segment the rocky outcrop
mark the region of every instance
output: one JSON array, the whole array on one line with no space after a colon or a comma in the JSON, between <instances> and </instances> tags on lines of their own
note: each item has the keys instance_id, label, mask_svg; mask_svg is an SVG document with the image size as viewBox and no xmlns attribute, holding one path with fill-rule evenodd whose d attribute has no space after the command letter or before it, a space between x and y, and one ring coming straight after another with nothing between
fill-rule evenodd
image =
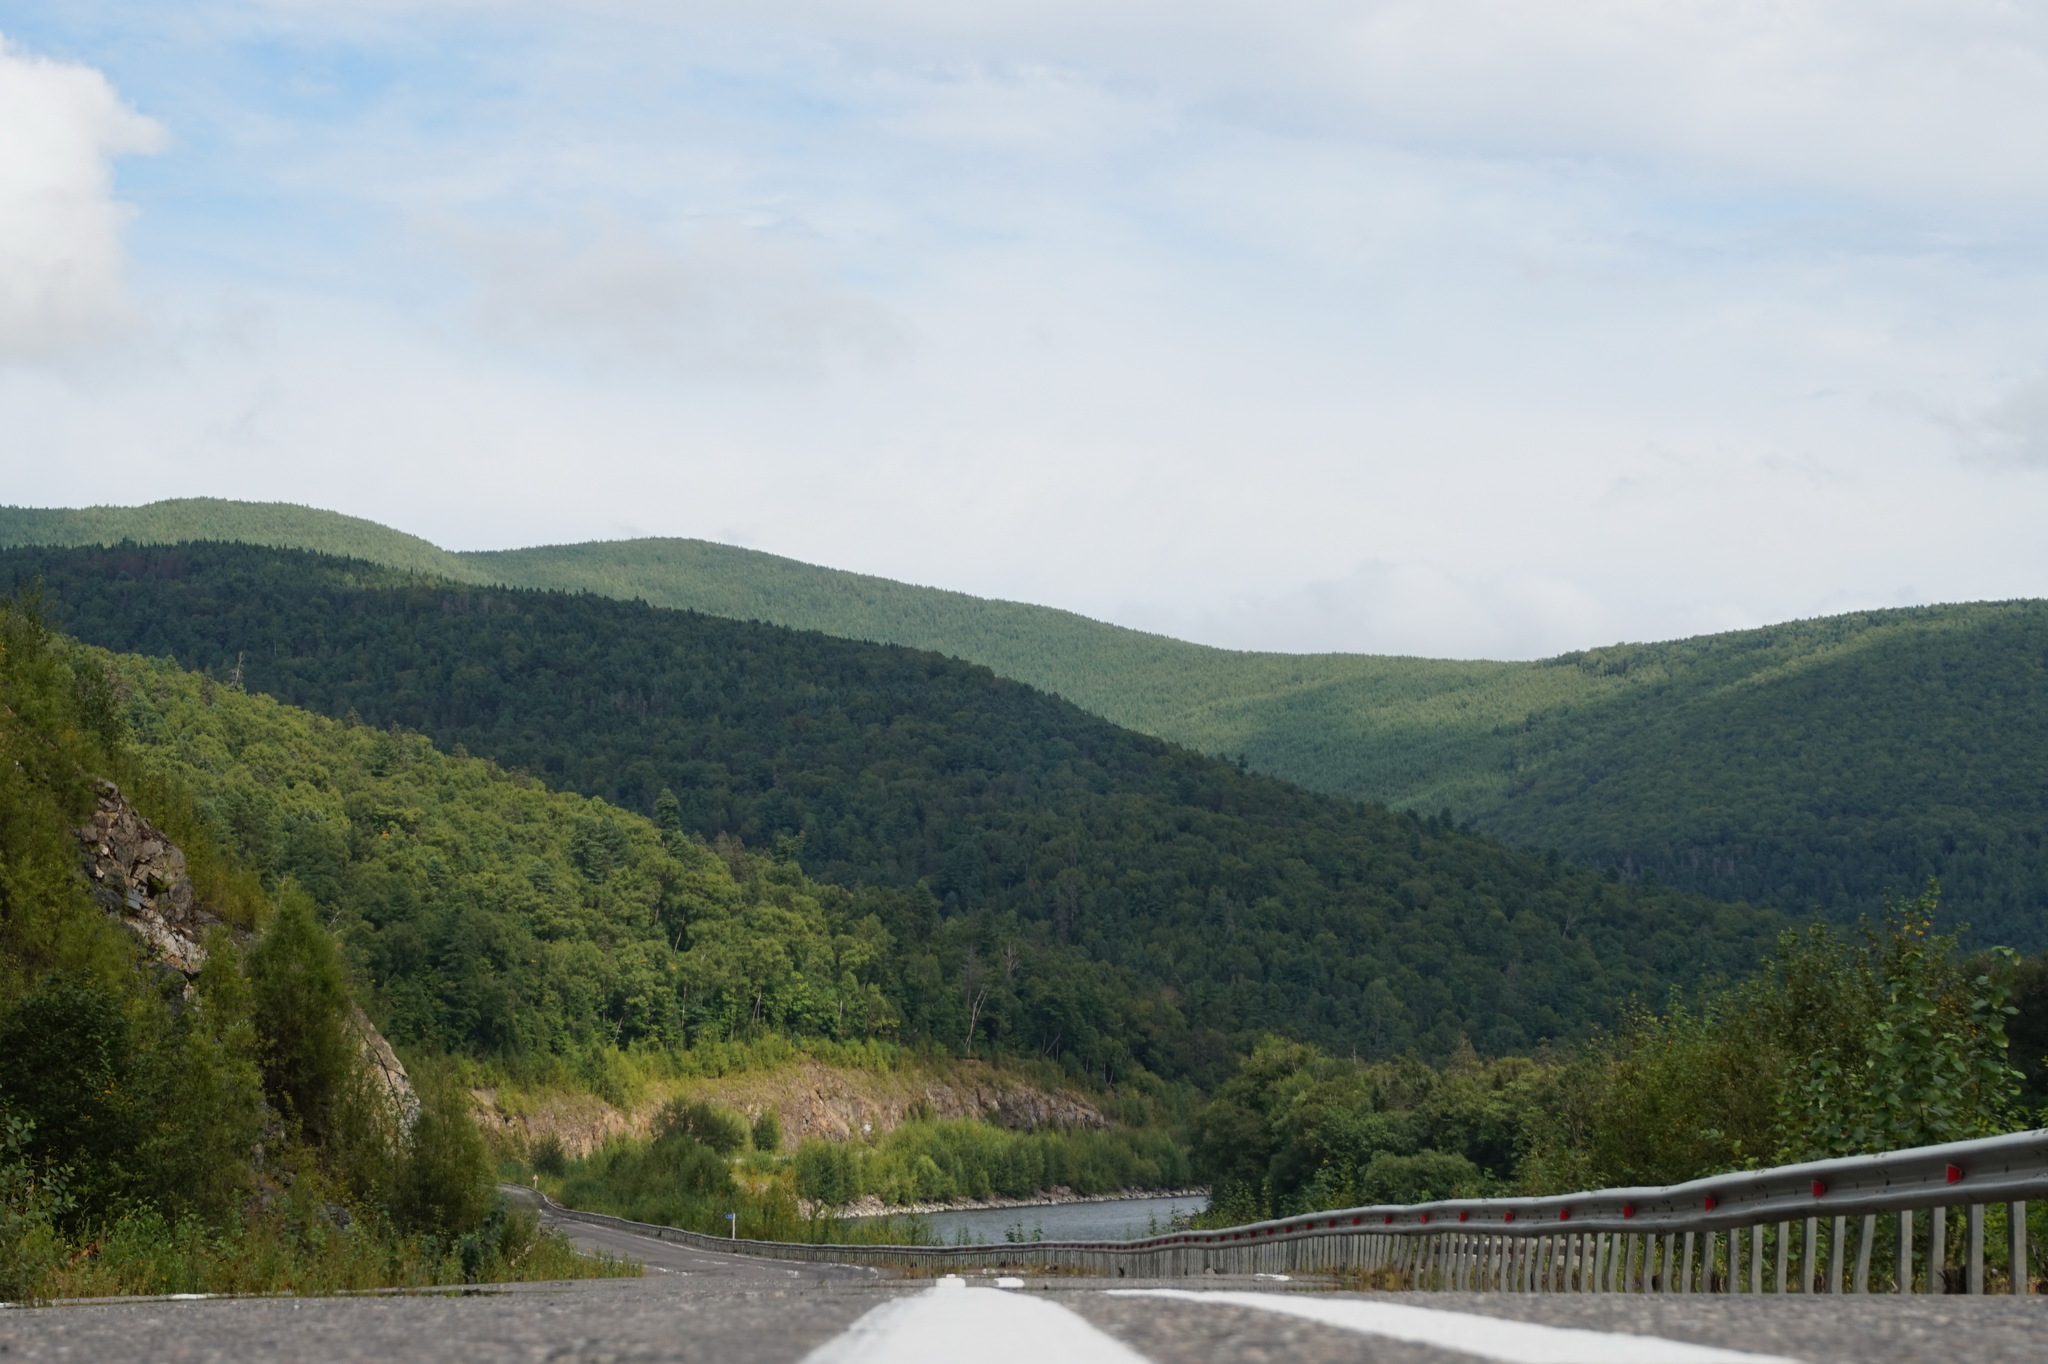
<instances>
[{"instance_id":1,"label":"rocky outcrop","mask_svg":"<svg viewBox=\"0 0 2048 1364\"><path fill-rule=\"evenodd\" d=\"M358 1006L351 1005L349 1021L370 1078L380 1091L385 1102L404 1128L409 1130L419 1111L419 1101L404 1067L387 1040Z\"/></svg>"},{"instance_id":2,"label":"rocky outcrop","mask_svg":"<svg viewBox=\"0 0 2048 1364\"><path fill-rule=\"evenodd\" d=\"M102 780L96 784L94 816L89 824L75 831L85 854L83 869L96 901L141 941L150 960L185 977L187 995L207 959L206 936L224 921L197 900L184 853L125 798L116 783ZM390 1045L359 1007L351 1005L349 1023L368 1073L401 1121L408 1127L420 1107L407 1073ZM229 933L244 939L248 934L229 925Z\"/></svg>"},{"instance_id":3,"label":"rocky outcrop","mask_svg":"<svg viewBox=\"0 0 2048 1364\"><path fill-rule=\"evenodd\" d=\"M190 978L198 974L206 959L204 939L209 929L221 921L196 902L184 853L127 801L113 782L97 782L95 811L91 823L75 832L85 850L85 871L97 903L143 941L152 958Z\"/></svg>"},{"instance_id":4,"label":"rocky outcrop","mask_svg":"<svg viewBox=\"0 0 2048 1364\"><path fill-rule=\"evenodd\" d=\"M651 1092L628 1112L583 1092L510 1096L488 1088L473 1091L480 1122L511 1149L525 1149L551 1135L571 1158L583 1157L617 1135L646 1135L659 1108L670 1098L703 1099L732 1109L752 1120L771 1108L779 1117L786 1149L811 1136L843 1141L878 1136L919 1118L978 1119L1014 1129L1109 1127L1103 1114L1082 1099L1030 1083L1016 1075L972 1060L944 1066L876 1072L807 1061L780 1068L699 1080Z\"/></svg>"}]
</instances>

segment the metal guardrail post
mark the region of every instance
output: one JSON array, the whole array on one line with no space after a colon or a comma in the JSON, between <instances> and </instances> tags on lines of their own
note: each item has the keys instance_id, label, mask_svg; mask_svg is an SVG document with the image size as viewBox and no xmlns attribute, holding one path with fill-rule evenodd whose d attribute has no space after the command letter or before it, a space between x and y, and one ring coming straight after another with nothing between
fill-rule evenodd
<instances>
[{"instance_id":1,"label":"metal guardrail post","mask_svg":"<svg viewBox=\"0 0 2048 1364\"><path fill-rule=\"evenodd\" d=\"M1869 1291L1869 1276L1872 1251L1876 1235L1877 1219L1876 1214L1866 1214L1862 1219L1854 1281L1854 1292L1866 1295Z\"/></svg>"},{"instance_id":2,"label":"metal guardrail post","mask_svg":"<svg viewBox=\"0 0 2048 1364\"><path fill-rule=\"evenodd\" d=\"M1972 1203L1967 1207L1967 1265L1966 1292L1972 1295L1984 1294L1984 1205Z\"/></svg>"},{"instance_id":3,"label":"metal guardrail post","mask_svg":"<svg viewBox=\"0 0 2048 1364\"><path fill-rule=\"evenodd\" d=\"M1927 1257L1927 1293L1931 1295L1945 1293L1947 1207L1937 1206L1931 1210L1929 1247Z\"/></svg>"},{"instance_id":4,"label":"metal guardrail post","mask_svg":"<svg viewBox=\"0 0 2048 1364\"><path fill-rule=\"evenodd\" d=\"M1832 1220L1829 1254L1829 1278L1827 1291L1832 1295L1841 1296L1844 1286L1844 1270L1847 1246L1846 1237L1847 1218L1837 1214Z\"/></svg>"},{"instance_id":5,"label":"metal guardrail post","mask_svg":"<svg viewBox=\"0 0 2048 1364\"><path fill-rule=\"evenodd\" d=\"M2032 1282L2028 1254L2026 1218L2026 1202L2017 1200L2009 1205L2009 1273L2014 1295L2032 1294Z\"/></svg>"},{"instance_id":6,"label":"metal guardrail post","mask_svg":"<svg viewBox=\"0 0 2048 1364\"><path fill-rule=\"evenodd\" d=\"M1913 1289L1914 1272L1913 1212L1909 1209L1900 1211L1898 1218L1897 1280L1895 1290L1898 1294L1910 1294Z\"/></svg>"}]
</instances>

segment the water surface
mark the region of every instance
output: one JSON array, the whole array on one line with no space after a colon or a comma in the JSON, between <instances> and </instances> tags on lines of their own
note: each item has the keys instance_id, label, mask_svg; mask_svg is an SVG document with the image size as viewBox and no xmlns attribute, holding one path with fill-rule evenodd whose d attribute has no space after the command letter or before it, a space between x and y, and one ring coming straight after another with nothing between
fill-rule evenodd
<instances>
[{"instance_id":1,"label":"water surface","mask_svg":"<svg viewBox=\"0 0 2048 1364\"><path fill-rule=\"evenodd\" d=\"M1174 1214L1193 1214L1207 1209L1208 1197L1199 1195L1174 1197L1148 1197L1015 1208L961 1210L923 1215L939 1241L954 1245L964 1236L969 1243L1003 1243L1011 1233L1025 1240L1130 1240L1165 1231Z\"/></svg>"}]
</instances>

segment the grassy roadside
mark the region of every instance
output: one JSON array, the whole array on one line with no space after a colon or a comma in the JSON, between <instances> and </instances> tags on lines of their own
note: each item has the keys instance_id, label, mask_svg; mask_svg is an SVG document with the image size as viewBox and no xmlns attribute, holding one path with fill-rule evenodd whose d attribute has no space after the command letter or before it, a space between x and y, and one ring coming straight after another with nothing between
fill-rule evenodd
<instances>
[{"instance_id":1,"label":"grassy roadside","mask_svg":"<svg viewBox=\"0 0 2048 1364\"><path fill-rule=\"evenodd\" d=\"M1 1296L28 1303L99 1297L175 1294L328 1294L353 1291L640 1276L640 1266L614 1257L581 1253L561 1234L541 1226L534 1212L501 1202L475 1231L452 1237L395 1234L387 1225L349 1216L336 1205L297 1199L220 1227L189 1218L173 1221L152 1210L133 1212L78 1236L66 1237L46 1224L32 1229L12 1247L12 1263L0 1277Z\"/></svg>"}]
</instances>

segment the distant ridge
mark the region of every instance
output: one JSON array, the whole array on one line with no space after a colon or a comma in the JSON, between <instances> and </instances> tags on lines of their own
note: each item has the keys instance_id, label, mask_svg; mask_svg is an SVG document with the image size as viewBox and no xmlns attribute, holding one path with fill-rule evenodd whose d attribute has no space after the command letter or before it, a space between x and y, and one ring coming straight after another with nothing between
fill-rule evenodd
<instances>
[{"instance_id":1,"label":"distant ridge","mask_svg":"<svg viewBox=\"0 0 2048 1364\"><path fill-rule=\"evenodd\" d=\"M50 509L0 508L0 547L223 540L336 554L467 582L573 590L945 653L1064 697L1108 719L1207 753L1241 756L1252 766L1332 794L1383 801L1397 808L1475 810L1494 797L1503 779L1494 769L1495 728L1519 723L1532 709L1612 689L1601 681L1571 674L1531 674L1528 664L1450 661L1351 654L1282 654L1219 649L1101 622L1067 611L903 583L701 540L660 537L460 554L367 520L291 504L192 498L125 508Z\"/></svg>"},{"instance_id":2,"label":"distant ridge","mask_svg":"<svg viewBox=\"0 0 2048 1364\"><path fill-rule=\"evenodd\" d=\"M1871 611L1665 643L1608 646L1532 663L1234 652L1127 629L1054 609L910 585L700 540L648 539L461 554L361 519L296 506L190 499L135 508L0 509L0 545L74 545L219 539L340 554L455 581L567 589L947 653L1056 694L1117 723L1329 793L1425 811L1444 809L1490 833L1721 898L1854 918L1939 876L1951 911L1987 938L2035 949L2048 941L2048 603L2017 601Z\"/></svg>"},{"instance_id":3,"label":"distant ridge","mask_svg":"<svg viewBox=\"0 0 2048 1364\"><path fill-rule=\"evenodd\" d=\"M246 502L212 498L188 498L161 501L136 507L98 506L74 509L44 509L0 506L0 548L21 545L79 546L116 544L126 540L144 544L165 544L204 539L230 541L360 558L392 567L473 582L479 578L459 557L425 540L365 519L295 504Z\"/></svg>"}]
</instances>

